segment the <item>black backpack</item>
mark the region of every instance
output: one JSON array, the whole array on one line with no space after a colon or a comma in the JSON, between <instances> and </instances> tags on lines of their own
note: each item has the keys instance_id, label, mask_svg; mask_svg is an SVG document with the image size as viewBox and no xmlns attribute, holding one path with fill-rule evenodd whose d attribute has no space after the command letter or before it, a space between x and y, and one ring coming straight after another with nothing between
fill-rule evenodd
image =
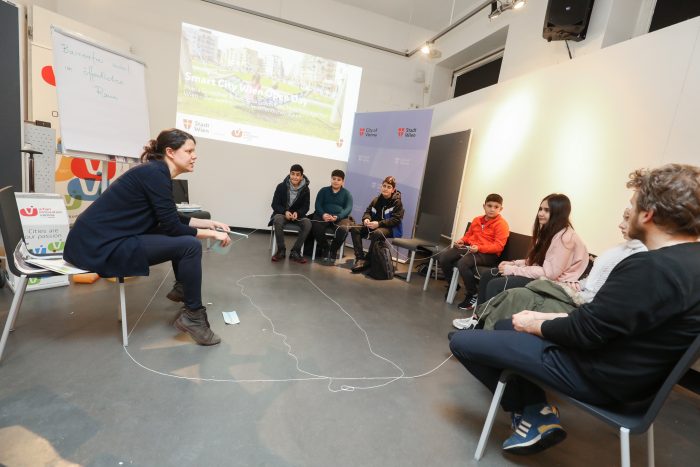
<instances>
[{"instance_id":1,"label":"black backpack","mask_svg":"<svg viewBox=\"0 0 700 467\"><path fill-rule=\"evenodd\" d=\"M370 260L370 267L367 274L368 276L378 280L386 280L393 279L394 275L394 267L390 249L385 241L376 241L373 246L372 250L369 252Z\"/></svg>"}]
</instances>

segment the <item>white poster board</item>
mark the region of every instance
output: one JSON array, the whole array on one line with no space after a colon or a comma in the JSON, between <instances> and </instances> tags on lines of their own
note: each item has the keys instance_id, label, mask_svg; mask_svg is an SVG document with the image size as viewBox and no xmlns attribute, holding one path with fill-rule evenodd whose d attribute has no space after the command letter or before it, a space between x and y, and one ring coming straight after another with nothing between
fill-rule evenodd
<instances>
[{"instance_id":1,"label":"white poster board","mask_svg":"<svg viewBox=\"0 0 700 467\"><path fill-rule=\"evenodd\" d=\"M26 245L29 252L37 256L61 256L69 231L69 221L66 207L61 196L53 193L15 193Z\"/></svg>"},{"instance_id":2,"label":"white poster board","mask_svg":"<svg viewBox=\"0 0 700 467\"><path fill-rule=\"evenodd\" d=\"M145 65L136 59L108 49L81 36L52 27L53 65L55 75L62 143L65 152L80 154L97 154L138 158L145 143L150 139L150 135L145 83Z\"/></svg>"},{"instance_id":3,"label":"white poster board","mask_svg":"<svg viewBox=\"0 0 700 467\"><path fill-rule=\"evenodd\" d=\"M64 248L66 239L69 231L67 210L61 195L50 193L18 193L15 196L28 252L35 256L56 257L60 258ZM69 285L68 275L58 275L60 276L34 277L29 280L26 291L30 291ZM16 289L19 279L8 270L8 283L14 292Z\"/></svg>"}]
</instances>

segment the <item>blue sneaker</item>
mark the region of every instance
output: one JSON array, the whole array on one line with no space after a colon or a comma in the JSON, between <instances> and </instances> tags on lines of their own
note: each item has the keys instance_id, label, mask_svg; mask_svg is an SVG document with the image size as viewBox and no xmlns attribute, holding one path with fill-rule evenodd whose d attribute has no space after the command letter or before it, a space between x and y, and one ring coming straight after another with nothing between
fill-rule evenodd
<instances>
[{"instance_id":1,"label":"blue sneaker","mask_svg":"<svg viewBox=\"0 0 700 467\"><path fill-rule=\"evenodd\" d=\"M531 454L539 452L563 441L566 437L566 433L560 424L558 408L544 404L539 404L526 407L523 412L522 416L519 420L517 426L513 435L504 442L502 448L509 453L518 454ZM515 413L512 418L513 425L517 421Z\"/></svg>"},{"instance_id":2,"label":"blue sneaker","mask_svg":"<svg viewBox=\"0 0 700 467\"><path fill-rule=\"evenodd\" d=\"M517 429L519 425L522 420L522 413L516 412L512 412L511 415L511 428L514 433Z\"/></svg>"}]
</instances>

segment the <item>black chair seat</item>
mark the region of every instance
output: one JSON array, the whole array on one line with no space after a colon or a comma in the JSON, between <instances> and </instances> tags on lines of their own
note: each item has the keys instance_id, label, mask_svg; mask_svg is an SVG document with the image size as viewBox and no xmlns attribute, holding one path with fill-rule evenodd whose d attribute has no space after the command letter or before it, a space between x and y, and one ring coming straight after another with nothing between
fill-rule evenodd
<instances>
[{"instance_id":1,"label":"black chair seat","mask_svg":"<svg viewBox=\"0 0 700 467\"><path fill-rule=\"evenodd\" d=\"M404 248L410 251L417 251L420 247L429 248L434 243L425 239L417 238L406 239L402 238L396 238L392 240L392 244L396 247Z\"/></svg>"},{"instance_id":2,"label":"black chair seat","mask_svg":"<svg viewBox=\"0 0 700 467\"><path fill-rule=\"evenodd\" d=\"M410 280L414 264L416 252L421 249L431 252L438 250L430 250L439 247L440 237L440 233L442 225L441 219L439 216L427 213L421 213L416 226L414 238L396 238L392 240L392 245L396 248L404 248L410 252L410 256L408 270L406 276L406 282L410 282ZM399 256L397 250L397 261ZM397 278L402 276L397 274Z\"/></svg>"}]
</instances>

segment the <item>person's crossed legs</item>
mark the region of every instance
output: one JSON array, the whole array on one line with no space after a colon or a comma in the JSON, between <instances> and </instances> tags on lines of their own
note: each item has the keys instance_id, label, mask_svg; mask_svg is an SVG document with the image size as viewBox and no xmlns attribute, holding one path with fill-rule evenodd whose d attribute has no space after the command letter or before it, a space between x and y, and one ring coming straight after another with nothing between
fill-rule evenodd
<instances>
[{"instance_id":1,"label":"person's crossed legs","mask_svg":"<svg viewBox=\"0 0 700 467\"><path fill-rule=\"evenodd\" d=\"M611 403L611 399L583 375L573 360L562 347L533 335L514 331L510 319L498 322L494 331L478 330L457 331L450 340L450 350L465 368L493 393L496 389L502 370L509 369L532 376L558 391L586 402L598 404ZM503 449L518 454L534 453L551 446L563 440L566 434L559 421L557 408L548 404L545 393L540 387L522 377L514 376L508 382L501 401L501 408L512 413L514 434L504 442Z\"/></svg>"}]
</instances>

